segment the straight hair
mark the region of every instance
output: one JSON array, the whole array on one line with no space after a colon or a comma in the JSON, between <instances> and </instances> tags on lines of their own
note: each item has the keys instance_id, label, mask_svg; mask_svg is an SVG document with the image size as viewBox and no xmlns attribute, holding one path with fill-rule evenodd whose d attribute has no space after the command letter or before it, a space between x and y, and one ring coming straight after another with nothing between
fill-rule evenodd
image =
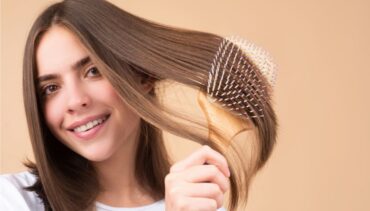
<instances>
[{"instance_id":1,"label":"straight hair","mask_svg":"<svg viewBox=\"0 0 370 211\"><path fill-rule=\"evenodd\" d=\"M165 187L164 178L168 174L171 163L164 144L162 131L166 131L178 136L210 147L222 153L227 158L231 172L230 181L230 189L228 209L232 211L246 206L250 181L258 170L263 167L272 152L276 137L277 120L270 99L263 104L263 118L244 119L253 123L256 138L243 140L253 148L248 156L221 134L223 130L210 127L203 121L164 106L159 102L155 88L149 94L145 94L139 89L138 78L145 80L157 85L165 81L174 81L206 93L209 72L215 55L224 38L215 34L178 28L156 23L131 14L106 1L98 0L67 0L50 6L41 13L34 23L29 33L26 44L23 63L23 85L24 103L30 137L35 158L35 162L28 161L24 164L35 174L37 181L26 190L36 192L43 202L46 210L64 211L69 210L93 210L96 197L101 189L96 172L89 161L62 144L52 133L47 126L43 112L43 99L38 95L37 78L36 50L42 37L51 27L61 26L75 34L92 55L92 60L115 89L122 100L136 113L141 117L135 172L136 176L156 199L164 198ZM268 85L266 78L254 66L258 78L264 83ZM211 132L217 136L219 141L212 140L205 131ZM266 92L271 93L270 87L266 85ZM253 64L245 55L245 62Z\"/></svg>"}]
</instances>

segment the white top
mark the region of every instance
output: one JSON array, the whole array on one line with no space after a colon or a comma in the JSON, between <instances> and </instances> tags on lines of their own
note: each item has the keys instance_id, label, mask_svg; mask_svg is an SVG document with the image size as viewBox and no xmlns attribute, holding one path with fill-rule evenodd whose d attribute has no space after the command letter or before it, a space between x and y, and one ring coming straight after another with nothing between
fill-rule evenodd
<instances>
[{"instance_id":1,"label":"white top","mask_svg":"<svg viewBox=\"0 0 370 211\"><path fill-rule=\"evenodd\" d=\"M35 176L27 171L14 174L8 174L0 175L0 210L13 211L45 211L41 200L38 198L36 193L34 192L24 190L23 187L29 186L33 185L36 180ZM165 205L164 200L160 200L156 202L148 205L137 207L131 208L117 207L113 207L99 202L95 202L97 211L165 211ZM222 208L217 211L226 211Z\"/></svg>"}]
</instances>

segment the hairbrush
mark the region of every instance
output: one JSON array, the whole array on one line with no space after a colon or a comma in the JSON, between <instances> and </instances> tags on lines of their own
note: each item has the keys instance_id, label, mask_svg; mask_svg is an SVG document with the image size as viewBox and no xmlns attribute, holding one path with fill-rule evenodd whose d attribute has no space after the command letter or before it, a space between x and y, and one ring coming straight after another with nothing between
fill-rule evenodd
<instances>
[{"instance_id":1,"label":"hairbrush","mask_svg":"<svg viewBox=\"0 0 370 211\"><path fill-rule=\"evenodd\" d=\"M247 118L252 118L263 117L263 104L270 99L271 91L275 83L276 75L276 66L267 52L261 48L250 42L239 37L234 36L225 38L220 44L218 49L214 57L209 74L207 88L207 97L210 102L214 102L238 115L242 115Z\"/></svg>"},{"instance_id":2,"label":"hairbrush","mask_svg":"<svg viewBox=\"0 0 370 211\"><path fill-rule=\"evenodd\" d=\"M245 39L235 36L223 38L214 57L209 73L207 88L206 92L199 92L198 98L198 102L207 120L210 127L218 127L222 128L225 136L230 139L240 132L246 130L253 128L252 121L245 121L245 119L258 119L264 117L264 110L266 103L270 101L273 87L274 87L276 78L276 66L268 52Z\"/></svg>"}]
</instances>

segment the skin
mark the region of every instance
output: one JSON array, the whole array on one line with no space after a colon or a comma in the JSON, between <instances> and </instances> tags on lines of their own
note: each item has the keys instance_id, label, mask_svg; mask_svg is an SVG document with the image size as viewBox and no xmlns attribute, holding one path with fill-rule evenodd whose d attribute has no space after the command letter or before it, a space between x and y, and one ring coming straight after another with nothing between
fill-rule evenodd
<instances>
[{"instance_id":1,"label":"skin","mask_svg":"<svg viewBox=\"0 0 370 211\"><path fill-rule=\"evenodd\" d=\"M36 59L38 70L39 87L40 93L43 97L43 110L48 127L59 140L72 150L89 160L97 170L99 181L104 189L98 196L97 201L111 206L122 207L131 207L147 205L156 201L140 185L133 174L135 165L134 161L138 140L140 117L129 108L126 103L122 101L107 79L103 77L95 66L91 55L75 35L62 26L52 26L43 36L36 51ZM166 210L176 211L183 210L214 210L222 205L223 194L228 190L228 169L225 157L208 147L203 147L184 159L174 164L166 178ZM86 122L100 117L109 117L100 127L94 134L87 138L82 138L72 129ZM142 83L143 92L148 92L153 88L153 84ZM78 67L74 64L88 57L92 58ZM211 165L202 165L206 162Z\"/></svg>"},{"instance_id":2,"label":"skin","mask_svg":"<svg viewBox=\"0 0 370 211\"><path fill-rule=\"evenodd\" d=\"M207 146L203 146L186 158L176 163L171 167L170 172L165 178L166 190L166 210L183 211L187 210L198 211L214 211L222 206L225 192L229 189L229 182L228 178L230 175L226 159L219 153ZM204 163L208 163L210 165L204 165Z\"/></svg>"}]
</instances>

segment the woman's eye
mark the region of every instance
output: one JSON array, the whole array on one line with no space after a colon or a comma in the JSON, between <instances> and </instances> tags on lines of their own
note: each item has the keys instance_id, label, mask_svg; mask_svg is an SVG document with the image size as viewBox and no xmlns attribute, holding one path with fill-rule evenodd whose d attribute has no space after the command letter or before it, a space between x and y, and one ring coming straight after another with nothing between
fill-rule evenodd
<instances>
[{"instance_id":1,"label":"woman's eye","mask_svg":"<svg viewBox=\"0 0 370 211\"><path fill-rule=\"evenodd\" d=\"M45 96L49 95L53 93L58 90L58 86L54 84L49 85L45 86L42 90L42 95Z\"/></svg>"},{"instance_id":2,"label":"woman's eye","mask_svg":"<svg viewBox=\"0 0 370 211\"><path fill-rule=\"evenodd\" d=\"M100 72L99 71L96 67L91 67L93 68L89 68L86 72L85 77L96 77L101 76Z\"/></svg>"}]
</instances>

